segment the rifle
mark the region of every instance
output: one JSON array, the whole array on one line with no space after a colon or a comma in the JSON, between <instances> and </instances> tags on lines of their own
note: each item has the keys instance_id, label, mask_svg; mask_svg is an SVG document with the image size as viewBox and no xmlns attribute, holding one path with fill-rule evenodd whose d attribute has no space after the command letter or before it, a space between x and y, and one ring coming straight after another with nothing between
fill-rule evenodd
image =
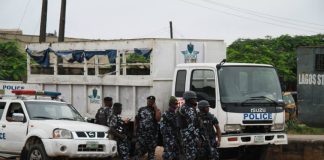
<instances>
[{"instance_id":1,"label":"rifle","mask_svg":"<svg viewBox=\"0 0 324 160\"><path fill-rule=\"evenodd\" d=\"M210 155L211 154L211 150L212 146L210 143L209 139L208 130L204 124L203 121L203 117L204 115L200 113L197 117L198 117L199 130L201 133L199 134L201 139L202 139L203 143L204 144L202 144L200 149L203 149L206 144L208 146L207 153L208 151ZM200 155L203 156L204 156L204 154Z\"/></svg>"},{"instance_id":2,"label":"rifle","mask_svg":"<svg viewBox=\"0 0 324 160\"><path fill-rule=\"evenodd\" d=\"M178 119L177 115L178 116L176 112L175 113L175 119L173 119L165 117L164 117L167 123L171 125L171 127L175 129L174 131L175 133L175 140L177 143L175 144L178 144L175 149L178 151L179 151L178 156L177 154L179 160L185 160L184 153L185 155L184 149L183 151L184 147L180 131L180 128L178 124L176 123L178 122L174 123L174 120L176 121L178 120L177 117Z\"/></svg>"}]
</instances>

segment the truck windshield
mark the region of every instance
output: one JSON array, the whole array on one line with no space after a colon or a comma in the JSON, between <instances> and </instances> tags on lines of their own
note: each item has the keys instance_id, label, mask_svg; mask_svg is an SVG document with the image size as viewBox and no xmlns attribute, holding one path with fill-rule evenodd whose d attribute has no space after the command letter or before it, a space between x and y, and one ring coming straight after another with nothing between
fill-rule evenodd
<instances>
[{"instance_id":1,"label":"truck windshield","mask_svg":"<svg viewBox=\"0 0 324 160\"><path fill-rule=\"evenodd\" d=\"M69 120L80 121L84 121L82 117L78 112L76 109L69 105L64 103L46 102L37 102L29 101L25 103L28 113L31 120L40 120L44 119L61 120Z\"/></svg>"},{"instance_id":2,"label":"truck windshield","mask_svg":"<svg viewBox=\"0 0 324 160\"><path fill-rule=\"evenodd\" d=\"M243 66L224 66L219 69L218 73L219 79L220 98L222 103L242 103L256 101L259 103L275 103L282 100L281 89L278 77L276 72L274 68L268 67L255 66L251 67L251 66L247 67Z\"/></svg>"}]
</instances>

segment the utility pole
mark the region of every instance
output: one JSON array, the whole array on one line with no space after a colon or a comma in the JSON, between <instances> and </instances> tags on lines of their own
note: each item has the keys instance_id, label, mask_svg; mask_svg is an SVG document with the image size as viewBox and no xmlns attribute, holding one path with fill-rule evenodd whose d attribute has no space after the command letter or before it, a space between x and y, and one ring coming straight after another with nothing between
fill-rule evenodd
<instances>
[{"instance_id":1,"label":"utility pole","mask_svg":"<svg viewBox=\"0 0 324 160\"><path fill-rule=\"evenodd\" d=\"M66 7L66 0L62 0L61 3L61 9L60 18L59 31L58 42L64 42L65 27L65 23Z\"/></svg>"},{"instance_id":2,"label":"utility pole","mask_svg":"<svg viewBox=\"0 0 324 160\"><path fill-rule=\"evenodd\" d=\"M45 42L46 42L46 31L47 15L47 10L48 0L43 0L42 3L41 19L40 30L39 41L40 43Z\"/></svg>"},{"instance_id":3,"label":"utility pole","mask_svg":"<svg viewBox=\"0 0 324 160\"><path fill-rule=\"evenodd\" d=\"M170 38L173 39L173 30L172 21L169 21L170 29Z\"/></svg>"}]
</instances>

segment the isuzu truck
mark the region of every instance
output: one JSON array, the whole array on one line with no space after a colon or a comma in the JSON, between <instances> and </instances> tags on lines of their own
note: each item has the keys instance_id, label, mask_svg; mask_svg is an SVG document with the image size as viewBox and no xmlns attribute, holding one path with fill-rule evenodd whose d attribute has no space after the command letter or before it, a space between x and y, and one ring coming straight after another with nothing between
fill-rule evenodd
<instances>
[{"instance_id":1,"label":"isuzu truck","mask_svg":"<svg viewBox=\"0 0 324 160\"><path fill-rule=\"evenodd\" d=\"M153 94L156 98L156 103L162 112L168 109L168 100L171 95L175 96L182 102L182 95L186 90L196 91L199 100L208 100L212 106L210 110L218 119L222 134L221 148L236 148L242 146L249 146L274 144L278 145L287 144L287 136L284 130L284 110L280 84L276 70L273 66L265 64L228 63L224 60L226 56L226 46L223 40L172 39L134 39L130 40L118 40L79 42L29 44L26 49L28 53L28 74L27 83L40 85L41 89L61 92L66 102L72 104L84 116L93 118L97 110L102 104L102 98L108 96L112 97L114 102L119 102L123 104L123 117L135 118L138 108L146 105L146 97Z\"/></svg>"}]
</instances>

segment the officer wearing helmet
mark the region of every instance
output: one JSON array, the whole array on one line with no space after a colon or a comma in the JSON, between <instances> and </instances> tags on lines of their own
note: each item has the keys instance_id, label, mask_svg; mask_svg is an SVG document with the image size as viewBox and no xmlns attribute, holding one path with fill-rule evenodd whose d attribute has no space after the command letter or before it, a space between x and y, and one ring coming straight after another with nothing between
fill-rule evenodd
<instances>
[{"instance_id":1,"label":"officer wearing helmet","mask_svg":"<svg viewBox=\"0 0 324 160\"><path fill-rule=\"evenodd\" d=\"M219 155L217 149L217 148L220 144L221 138L221 132L219 127L217 118L212 114L209 111L209 106L210 108L209 102L205 100L202 100L198 102L199 113L198 111L198 113L199 133L202 144L199 153L200 156L199 159L204 159L217 160L219 159ZM216 129L217 132L215 132L215 127ZM216 137L217 135L217 139L216 141Z\"/></svg>"},{"instance_id":2,"label":"officer wearing helmet","mask_svg":"<svg viewBox=\"0 0 324 160\"><path fill-rule=\"evenodd\" d=\"M185 104L178 109L177 112L177 120L178 126L180 129L180 134L182 142L181 142L185 159L189 160L193 160L198 158L198 149L197 149L200 142L199 141L199 131L197 123L197 114L196 110L197 100L197 96L195 92L191 91L185 91L183 95L184 101L185 99Z\"/></svg>"},{"instance_id":3,"label":"officer wearing helmet","mask_svg":"<svg viewBox=\"0 0 324 160\"><path fill-rule=\"evenodd\" d=\"M178 137L177 130L178 129L175 123L176 119L175 109L176 110L178 103L178 102L176 98L177 97L171 96L169 100L169 109L162 114L160 124L160 128L161 134L163 138L163 145L164 149L163 154L162 156L164 160L177 160L180 153L179 150L180 148L179 143L177 137Z\"/></svg>"},{"instance_id":4,"label":"officer wearing helmet","mask_svg":"<svg viewBox=\"0 0 324 160\"><path fill-rule=\"evenodd\" d=\"M103 100L103 102L104 106L100 107L97 112L95 116L96 124L105 125L106 127L110 116L112 112L112 106L113 102L111 101L113 101L112 97L105 97Z\"/></svg>"},{"instance_id":5,"label":"officer wearing helmet","mask_svg":"<svg viewBox=\"0 0 324 160\"><path fill-rule=\"evenodd\" d=\"M120 115L121 115L122 109L122 104L120 103L114 103L111 116L109 118L108 123L108 127L110 127L109 131L109 135L113 136L109 138L113 138L112 139L117 141L117 144L118 154L122 160L128 160L129 158L129 145L130 145L127 138L126 124L128 123L129 119L125 120L122 119Z\"/></svg>"}]
</instances>

